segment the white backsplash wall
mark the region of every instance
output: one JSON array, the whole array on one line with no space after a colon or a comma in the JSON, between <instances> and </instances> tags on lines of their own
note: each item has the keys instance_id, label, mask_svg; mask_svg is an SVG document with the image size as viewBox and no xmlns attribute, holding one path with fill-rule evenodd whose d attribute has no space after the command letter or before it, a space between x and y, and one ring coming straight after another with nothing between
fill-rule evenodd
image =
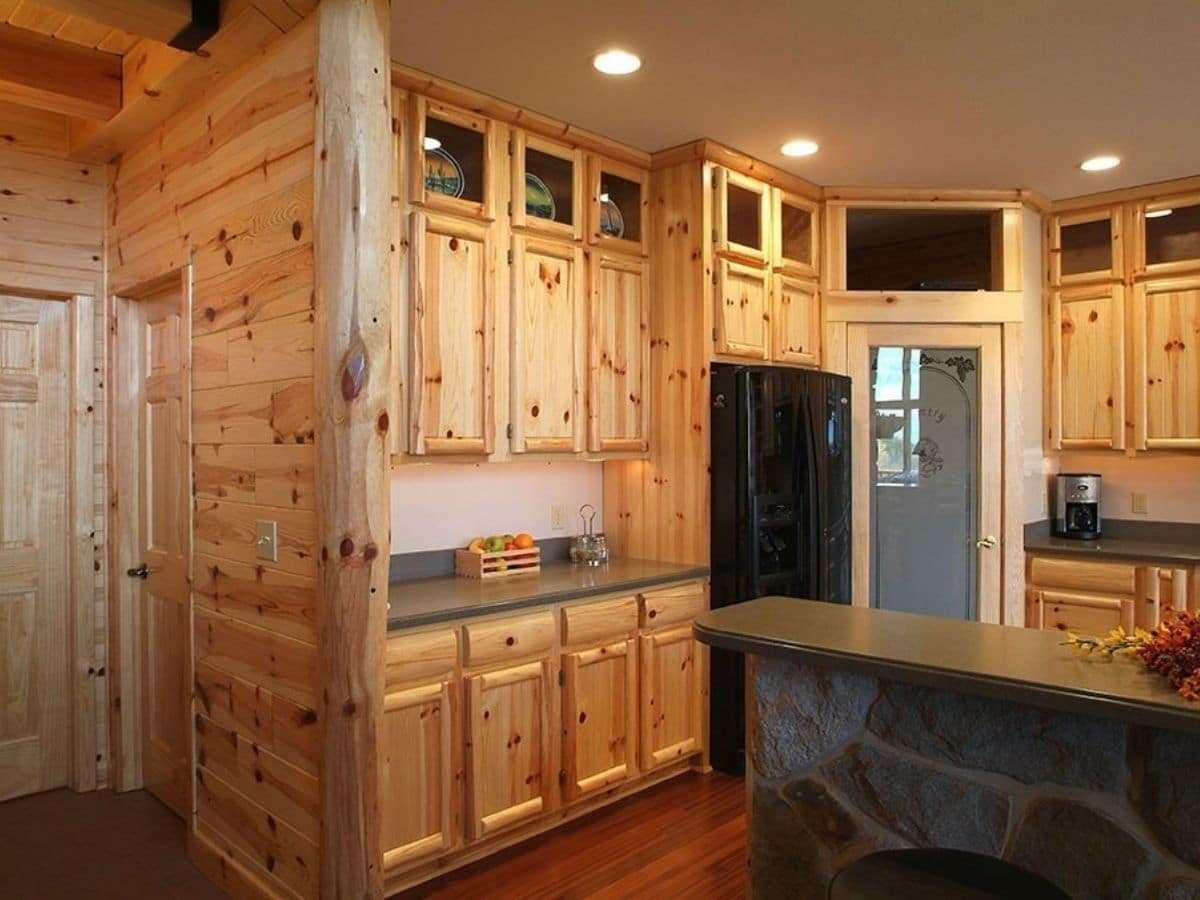
<instances>
[{"instance_id":1,"label":"white backsplash wall","mask_svg":"<svg viewBox=\"0 0 1200 900\"><path fill-rule=\"evenodd\" d=\"M1200 454L1170 454L1155 452L1129 457L1117 452L1063 452L1055 459L1057 472L1076 473L1096 473L1102 476L1101 518L1140 521L1157 521L1183 523L1200 523ZM1131 495L1134 491L1147 494L1148 509L1145 515L1132 513Z\"/></svg>"},{"instance_id":2,"label":"white backsplash wall","mask_svg":"<svg viewBox=\"0 0 1200 900\"><path fill-rule=\"evenodd\" d=\"M529 532L537 539L571 536L582 531L577 509L589 502L597 509L595 524L597 532L603 528L603 464L574 461L519 462L470 465L450 464L410 464L391 471L391 554L461 547L474 537L492 534ZM565 507L565 530L551 530L551 506L558 503Z\"/></svg>"}]
</instances>

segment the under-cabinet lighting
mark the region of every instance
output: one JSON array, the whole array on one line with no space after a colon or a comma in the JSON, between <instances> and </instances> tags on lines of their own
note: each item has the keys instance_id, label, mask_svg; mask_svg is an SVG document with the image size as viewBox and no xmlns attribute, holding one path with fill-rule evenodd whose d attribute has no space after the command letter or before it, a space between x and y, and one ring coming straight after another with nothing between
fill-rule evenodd
<instances>
[{"instance_id":1,"label":"under-cabinet lighting","mask_svg":"<svg viewBox=\"0 0 1200 900\"><path fill-rule=\"evenodd\" d=\"M641 66L641 59L634 54L620 49L612 49L598 54L593 59L593 66L602 73L615 76L628 75L638 70Z\"/></svg>"},{"instance_id":2,"label":"under-cabinet lighting","mask_svg":"<svg viewBox=\"0 0 1200 900\"><path fill-rule=\"evenodd\" d=\"M1084 171L1089 172L1096 172L1109 170L1119 166L1121 161L1119 157L1108 155L1090 158L1084 161L1080 164L1079 168Z\"/></svg>"},{"instance_id":3,"label":"under-cabinet lighting","mask_svg":"<svg viewBox=\"0 0 1200 900\"><path fill-rule=\"evenodd\" d=\"M442 143L438 138L426 136L423 141L423 147L425 151L431 151L439 149L442 145Z\"/></svg>"},{"instance_id":4,"label":"under-cabinet lighting","mask_svg":"<svg viewBox=\"0 0 1200 900\"><path fill-rule=\"evenodd\" d=\"M1159 218L1168 216L1173 213L1173 209L1167 208L1168 209L1162 209L1145 212L1145 218Z\"/></svg>"},{"instance_id":5,"label":"under-cabinet lighting","mask_svg":"<svg viewBox=\"0 0 1200 900\"><path fill-rule=\"evenodd\" d=\"M803 157L815 154L819 149L819 145L814 141L807 139L797 139L788 141L781 146L780 151L783 155L790 157Z\"/></svg>"}]
</instances>

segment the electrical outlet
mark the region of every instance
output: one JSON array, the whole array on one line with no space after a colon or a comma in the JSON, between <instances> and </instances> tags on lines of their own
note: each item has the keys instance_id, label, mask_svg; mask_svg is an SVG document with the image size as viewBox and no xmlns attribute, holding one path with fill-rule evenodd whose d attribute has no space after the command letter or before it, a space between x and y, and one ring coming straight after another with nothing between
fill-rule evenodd
<instances>
[{"instance_id":1,"label":"electrical outlet","mask_svg":"<svg viewBox=\"0 0 1200 900\"><path fill-rule=\"evenodd\" d=\"M550 518L551 530L556 531L563 531L566 527L566 513L564 504L552 504L550 510Z\"/></svg>"},{"instance_id":2,"label":"electrical outlet","mask_svg":"<svg viewBox=\"0 0 1200 900\"><path fill-rule=\"evenodd\" d=\"M1144 515L1148 513L1148 503L1146 493L1133 492L1131 496L1131 513Z\"/></svg>"}]
</instances>

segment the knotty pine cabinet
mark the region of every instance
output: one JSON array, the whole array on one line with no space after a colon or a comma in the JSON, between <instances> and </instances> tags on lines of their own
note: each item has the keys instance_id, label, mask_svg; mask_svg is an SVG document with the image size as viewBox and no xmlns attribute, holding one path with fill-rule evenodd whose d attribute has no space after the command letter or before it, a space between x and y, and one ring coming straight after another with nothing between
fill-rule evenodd
<instances>
[{"instance_id":1,"label":"knotty pine cabinet","mask_svg":"<svg viewBox=\"0 0 1200 900\"><path fill-rule=\"evenodd\" d=\"M1050 446L1057 449L1200 450L1200 312L1200 195L1185 194L1104 206L1050 216L1047 223L1048 331Z\"/></svg>"},{"instance_id":2,"label":"knotty pine cabinet","mask_svg":"<svg viewBox=\"0 0 1200 900\"><path fill-rule=\"evenodd\" d=\"M712 210L714 349L717 358L816 367L820 365L821 318L818 285L818 203L717 165L711 167L713 197Z\"/></svg>"},{"instance_id":3,"label":"knotty pine cabinet","mask_svg":"<svg viewBox=\"0 0 1200 900\"><path fill-rule=\"evenodd\" d=\"M549 815L564 819L689 768L706 766L707 655L691 635L691 622L707 605L706 585L690 580L632 594L609 595L390 635L386 650L384 716L381 728L381 822L388 893L406 888L543 829Z\"/></svg>"},{"instance_id":4,"label":"knotty pine cabinet","mask_svg":"<svg viewBox=\"0 0 1200 900\"><path fill-rule=\"evenodd\" d=\"M392 448L396 460L500 461L533 453L604 458L645 454L648 450L649 350L648 171L418 94L397 91L396 243L402 258L395 274L397 299L393 343L399 349L392 408L405 427L394 432Z\"/></svg>"},{"instance_id":5,"label":"knotty pine cabinet","mask_svg":"<svg viewBox=\"0 0 1200 900\"><path fill-rule=\"evenodd\" d=\"M1168 609L1180 610L1197 609L1197 582L1194 567L1131 560L1095 561L1066 556L1061 557L1032 555L1027 558L1026 625L1030 627L1091 636L1102 636L1119 627L1131 632L1137 627L1149 629L1157 626Z\"/></svg>"}]
</instances>

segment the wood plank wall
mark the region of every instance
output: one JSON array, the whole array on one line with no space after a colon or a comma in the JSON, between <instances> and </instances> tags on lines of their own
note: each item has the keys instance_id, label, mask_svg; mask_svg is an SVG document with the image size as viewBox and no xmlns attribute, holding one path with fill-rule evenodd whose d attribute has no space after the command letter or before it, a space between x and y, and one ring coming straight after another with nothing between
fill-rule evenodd
<instances>
[{"instance_id":1,"label":"wood plank wall","mask_svg":"<svg viewBox=\"0 0 1200 900\"><path fill-rule=\"evenodd\" d=\"M193 404L195 741L195 837L200 856L221 861L205 869L234 895L252 888L284 896L316 896L318 883L319 801L317 786L316 603L313 347L314 290L312 241L315 21L312 17L217 83L124 154L112 168L108 238L112 281L136 283L193 261ZM278 562L256 560L255 521L278 522Z\"/></svg>"},{"instance_id":2,"label":"wood plank wall","mask_svg":"<svg viewBox=\"0 0 1200 900\"><path fill-rule=\"evenodd\" d=\"M105 184L105 167L67 161L68 141L66 118L55 114L0 102L0 291L61 298L74 295L102 297ZM94 432L93 554L94 582L93 641L82 643L76 665L94 680L95 742L95 783L102 788L108 784L109 743L108 738L105 544L106 501L103 384L105 373L105 327L103 303L93 303L97 326L90 330L94 338L94 365L91 380ZM91 784L90 776L81 771L76 773L81 785Z\"/></svg>"},{"instance_id":3,"label":"wood plank wall","mask_svg":"<svg viewBox=\"0 0 1200 900\"><path fill-rule=\"evenodd\" d=\"M711 276L711 247L704 234L702 210L711 200L711 190L705 190L710 171L701 161L690 161L651 173L651 241L653 289L651 295L651 390L650 459L605 462L605 527L616 556L707 565L709 561L709 458L708 371L714 313L705 300L705 283Z\"/></svg>"}]
</instances>

